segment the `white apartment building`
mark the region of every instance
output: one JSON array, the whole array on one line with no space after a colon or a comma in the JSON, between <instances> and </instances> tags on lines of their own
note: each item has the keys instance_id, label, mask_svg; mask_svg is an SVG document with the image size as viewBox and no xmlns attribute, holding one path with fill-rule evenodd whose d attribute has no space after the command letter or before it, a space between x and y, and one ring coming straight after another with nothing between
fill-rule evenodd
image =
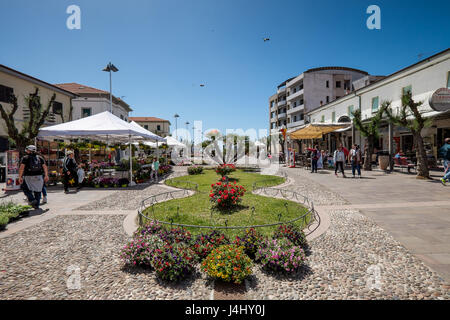
<instances>
[{"instance_id":1,"label":"white apartment building","mask_svg":"<svg viewBox=\"0 0 450 320\"><path fill-rule=\"evenodd\" d=\"M307 113L311 123L329 123L350 122L352 117L351 112L357 109L361 109L362 119L370 119L384 101L391 101L394 112L401 106L401 97L403 92L412 91L412 96L415 101L422 101L421 111L425 117L433 118L432 126L424 129L425 142L428 153L437 158L437 151L446 137L450 137L450 112L435 111L430 107L429 99L438 88L450 88L450 48L437 54L398 71L371 84L359 87L354 91ZM393 127L394 151L412 152L414 148L413 135L405 128ZM328 134L324 140L334 137L348 146L354 141L364 148L364 138L357 131L352 134L352 129L343 132ZM380 129L381 133L380 138L376 146L378 150L388 150L389 139L387 125L383 125ZM331 150L335 149L335 143L325 143L323 147Z\"/></svg>"},{"instance_id":2,"label":"white apartment building","mask_svg":"<svg viewBox=\"0 0 450 320\"><path fill-rule=\"evenodd\" d=\"M353 90L352 84L357 80L364 79L367 81L373 81L365 71L344 67L322 67L308 70L298 76L289 79L280 84L277 88L277 93L273 95L269 98L269 123L271 132L277 132L283 125L287 128L289 132L296 130L305 124L305 114L318 108L323 105L340 98Z\"/></svg>"},{"instance_id":3,"label":"white apartment building","mask_svg":"<svg viewBox=\"0 0 450 320\"><path fill-rule=\"evenodd\" d=\"M73 108L72 113L73 120L77 120L86 117L106 111L110 111L110 96L109 92L84 85L76 83L65 83L61 84L54 84L58 87L78 95L78 97L72 100L72 104ZM121 99L116 97L113 94L112 101L112 113L123 120L128 121L129 116L129 112L133 111L127 103Z\"/></svg>"}]
</instances>

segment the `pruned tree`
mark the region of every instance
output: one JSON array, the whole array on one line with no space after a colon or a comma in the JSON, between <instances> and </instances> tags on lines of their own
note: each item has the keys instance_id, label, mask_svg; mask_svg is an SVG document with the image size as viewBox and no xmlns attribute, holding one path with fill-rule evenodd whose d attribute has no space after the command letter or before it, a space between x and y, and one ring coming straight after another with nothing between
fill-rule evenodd
<instances>
[{"instance_id":1,"label":"pruned tree","mask_svg":"<svg viewBox=\"0 0 450 320\"><path fill-rule=\"evenodd\" d=\"M366 146L364 150L364 164L363 169L367 171L372 171L371 158L374 148L375 141L379 138L379 127L386 107L383 103L375 115L367 121L363 121L361 118L361 110L357 109L352 114L354 118L353 121L355 126L367 140Z\"/></svg>"},{"instance_id":2,"label":"pruned tree","mask_svg":"<svg viewBox=\"0 0 450 320\"><path fill-rule=\"evenodd\" d=\"M12 108L6 108L0 103L0 114L3 120L9 137L19 151L22 156L26 145L33 143L45 121L56 98L56 94L54 94L48 102L46 106L42 106L39 94L39 90L37 87L34 93L29 94L25 99L27 105L29 110L29 117L25 120L21 129L19 130L14 116L19 108L17 97L13 93L9 98L10 104L12 104Z\"/></svg>"},{"instance_id":3,"label":"pruned tree","mask_svg":"<svg viewBox=\"0 0 450 320\"><path fill-rule=\"evenodd\" d=\"M407 91L402 95L401 102L401 106L395 114L391 107L391 102L385 102L386 106L386 113L389 119L393 124L404 127L409 129L413 135L417 161L417 178L430 178L429 173L427 156L422 135L422 130L432 124L432 120L423 117L419 109L419 108L423 103L422 101L416 102L413 100L411 91Z\"/></svg>"}]
</instances>

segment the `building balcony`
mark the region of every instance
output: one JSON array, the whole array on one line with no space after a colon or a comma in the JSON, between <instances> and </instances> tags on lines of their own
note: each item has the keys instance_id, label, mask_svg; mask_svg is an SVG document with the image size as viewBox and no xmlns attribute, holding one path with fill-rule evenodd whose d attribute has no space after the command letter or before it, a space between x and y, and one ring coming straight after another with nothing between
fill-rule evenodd
<instances>
[{"instance_id":1,"label":"building balcony","mask_svg":"<svg viewBox=\"0 0 450 320\"><path fill-rule=\"evenodd\" d=\"M290 101L303 95L304 93L304 89L302 89L290 95L289 96L287 99L289 101Z\"/></svg>"},{"instance_id":2,"label":"building balcony","mask_svg":"<svg viewBox=\"0 0 450 320\"><path fill-rule=\"evenodd\" d=\"M279 113L278 115L278 119L282 119L286 118L287 114L285 113Z\"/></svg>"},{"instance_id":3,"label":"building balcony","mask_svg":"<svg viewBox=\"0 0 450 320\"><path fill-rule=\"evenodd\" d=\"M288 125L287 123L287 128L293 128L299 126L301 126L305 124L305 121L304 120L300 120L298 121L289 123Z\"/></svg>"},{"instance_id":4,"label":"building balcony","mask_svg":"<svg viewBox=\"0 0 450 320\"><path fill-rule=\"evenodd\" d=\"M277 106L275 103L274 106L273 105L270 109L271 112L275 112L277 110Z\"/></svg>"},{"instance_id":5,"label":"building balcony","mask_svg":"<svg viewBox=\"0 0 450 320\"><path fill-rule=\"evenodd\" d=\"M283 101L279 101L277 105L278 105L278 107L286 105L287 100L286 102L286 100L281 100Z\"/></svg>"},{"instance_id":6,"label":"building balcony","mask_svg":"<svg viewBox=\"0 0 450 320\"><path fill-rule=\"evenodd\" d=\"M283 88L279 88L277 91L278 95L280 93L282 93L286 92L286 87L281 87Z\"/></svg>"},{"instance_id":7,"label":"building balcony","mask_svg":"<svg viewBox=\"0 0 450 320\"><path fill-rule=\"evenodd\" d=\"M305 106L304 105L304 104L300 105L295 106L297 107L292 107L286 112L289 114L291 114L299 111L303 111Z\"/></svg>"}]
</instances>

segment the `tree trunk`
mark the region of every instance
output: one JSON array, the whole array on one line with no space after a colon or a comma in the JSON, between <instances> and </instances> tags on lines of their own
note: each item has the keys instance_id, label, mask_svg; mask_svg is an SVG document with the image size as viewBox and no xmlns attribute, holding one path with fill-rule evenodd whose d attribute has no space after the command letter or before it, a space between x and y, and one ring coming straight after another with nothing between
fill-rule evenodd
<instances>
[{"instance_id":1,"label":"tree trunk","mask_svg":"<svg viewBox=\"0 0 450 320\"><path fill-rule=\"evenodd\" d=\"M423 139L420 131L416 131L418 132L413 132L413 134L415 141L416 148L417 168L417 177L420 178L429 178L428 160L423 142Z\"/></svg>"},{"instance_id":2,"label":"tree trunk","mask_svg":"<svg viewBox=\"0 0 450 320\"><path fill-rule=\"evenodd\" d=\"M373 139L369 137L367 140L367 147L365 150L364 171L372 171L372 163L373 143Z\"/></svg>"}]
</instances>

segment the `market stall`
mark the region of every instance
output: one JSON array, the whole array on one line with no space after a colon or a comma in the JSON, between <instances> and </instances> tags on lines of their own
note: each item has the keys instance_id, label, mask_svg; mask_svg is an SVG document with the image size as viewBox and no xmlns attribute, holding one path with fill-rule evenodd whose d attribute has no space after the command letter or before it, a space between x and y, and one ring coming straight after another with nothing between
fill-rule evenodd
<instances>
[{"instance_id":1,"label":"market stall","mask_svg":"<svg viewBox=\"0 0 450 320\"><path fill-rule=\"evenodd\" d=\"M114 143L124 144L128 142L129 154L129 170L130 184L133 185L132 145L131 141L164 141L164 139L139 126L133 125L120 119L107 111L89 117L40 129L38 139L81 139L99 141L105 142L108 145Z\"/></svg>"}]
</instances>

